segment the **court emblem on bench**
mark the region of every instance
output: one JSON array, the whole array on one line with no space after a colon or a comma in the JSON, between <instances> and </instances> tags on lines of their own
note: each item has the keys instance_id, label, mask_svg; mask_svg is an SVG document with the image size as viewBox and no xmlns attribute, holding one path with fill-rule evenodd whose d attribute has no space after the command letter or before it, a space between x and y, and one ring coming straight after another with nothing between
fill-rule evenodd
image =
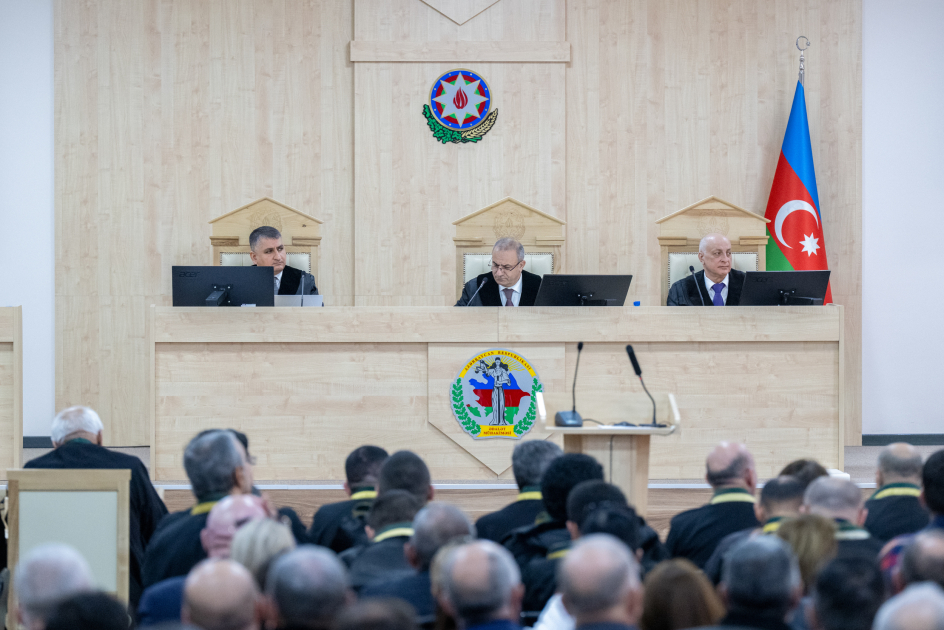
<instances>
[{"instance_id":1,"label":"court emblem on bench","mask_svg":"<svg viewBox=\"0 0 944 630\"><path fill-rule=\"evenodd\" d=\"M435 138L444 144L478 142L495 124L498 113L497 109L490 111L491 94L485 80L474 72L463 69L455 69L444 74L435 81L430 92L429 103L424 105L423 114Z\"/></svg>"},{"instance_id":2,"label":"court emblem on bench","mask_svg":"<svg viewBox=\"0 0 944 630\"><path fill-rule=\"evenodd\" d=\"M475 439L486 438L504 438L519 439L531 429L536 416L535 394L544 390L539 377L527 360L520 355L505 349L490 349L473 357L464 365L451 385L451 398L454 415L464 430Z\"/></svg>"}]
</instances>

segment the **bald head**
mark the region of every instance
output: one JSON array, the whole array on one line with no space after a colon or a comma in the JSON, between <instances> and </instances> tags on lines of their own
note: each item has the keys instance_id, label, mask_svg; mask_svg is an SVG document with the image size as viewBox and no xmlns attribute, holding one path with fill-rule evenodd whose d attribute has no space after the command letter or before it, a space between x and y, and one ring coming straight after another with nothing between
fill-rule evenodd
<instances>
[{"instance_id":1,"label":"bald head","mask_svg":"<svg viewBox=\"0 0 944 630\"><path fill-rule=\"evenodd\" d=\"M513 558L505 548L487 540L481 540L455 547L448 555L442 572L444 580L443 586L444 606L465 627L501 620L518 621L523 593L519 570Z\"/></svg>"},{"instance_id":2,"label":"bald head","mask_svg":"<svg viewBox=\"0 0 944 630\"><path fill-rule=\"evenodd\" d=\"M433 501L417 513L413 521L414 533L405 547L405 553L413 565L420 570L428 570L437 551L451 541L464 537L475 537L475 528L466 515L458 508L449 504Z\"/></svg>"},{"instance_id":3,"label":"bald head","mask_svg":"<svg viewBox=\"0 0 944 630\"><path fill-rule=\"evenodd\" d=\"M862 493L856 484L845 478L819 477L808 486L804 495L803 511L832 519L842 519L860 525L864 522L866 514L863 505Z\"/></svg>"},{"instance_id":4,"label":"bald head","mask_svg":"<svg viewBox=\"0 0 944 630\"><path fill-rule=\"evenodd\" d=\"M558 587L562 595L564 606L574 618L578 627L593 623L619 623L635 626L641 613L642 597L638 564L624 543L607 534L594 534L580 538L561 563L558 574Z\"/></svg>"},{"instance_id":5,"label":"bald head","mask_svg":"<svg viewBox=\"0 0 944 630\"><path fill-rule=\"evenodd\" d=\"M890 444L883 448L878 459L878 467L876 477L876 481L879 487L893 483L911 483L917 485L921 485L922 461L921 455L915 447L907 443L899 442Z\"/></svg>"},{"instance_id":6,"label":"bald head","mask_svg":"<svg viewBox=\"0 0 944 630\"><path fill-rule=\"evenodd\" d=\"M254 579L247 569L234 561L210 559L202 562L192 569L185 582L182 612L182 620L193 624L205 630L256 630L260 627L258 613L258 592Z\"/></svg>"},{"instance_id":7,"label":"bald head","mask_svg":"<svg viewBox=\"0 0 944 630\"><path fill-rule=\"evenodd\" d=\"M728 238L718 233L707 234L700 242L698 257L704 268L706 276L713 282L722 282L732 268L732 255L731 244Z\"/></svg>"},{"instance_id":8,"label":"bald head","mask_svg":"<svg viewBox=\"0 0 944 630\"><path fill-rule=\"evenodd\" d=\"M876 615L873 626L873 630L944 630L944 592L938 585L931 583L923 583L910 586L900 594L890 599L881 607Z\"/></svg>"},{"instance_id":9,"label":"bald head","mask_svg":"<svg viewBox=\"0 0 944 630\"><path fill-rule=\"evenodd\" d=\"M944 587L944 532L936 529L919 532L906 549L901 562L901 578L905 585L930 581Z\"/></svg>"},{"instance_id":10,"label":"bald head","mask_svg":"<svg viewBox=\"0 0 944 630\"><path fill-rule=\"evenodd\" d=\"M214 505L208 516L205 528L200 533L201 542L209 558L228 558L234 535L239 528L252 520L266 518L268 514L264 500L260 497L253 495L229 495Z\"/></svg>"},{"instance_id":11,"label":"bald head","mask_svg":"<svg viewBox=\"0 0 944 630\"><path fill-rule=\"evenodd\" d=\"M706 479L711 486L716 489L740 487L754 493L757 479L754 458L743 444L731 442L722 442L711 451L706 460Z\"/></svg>"}]
</instances>

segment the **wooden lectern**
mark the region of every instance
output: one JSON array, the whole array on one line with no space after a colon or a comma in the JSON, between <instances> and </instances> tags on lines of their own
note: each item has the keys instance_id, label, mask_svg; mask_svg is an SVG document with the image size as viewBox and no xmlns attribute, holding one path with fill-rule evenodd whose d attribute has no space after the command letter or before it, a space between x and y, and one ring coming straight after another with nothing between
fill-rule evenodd
<instances>
[{"instance_id":1,"label":"wooden lectern","mask_svg":"<svg viewBox=\"0 0 944 630\"><path fill-rule=\"evenodd\" d=\"M553 418L557 410L571 408L571 397L565 393L545 394L547 432L562 434L564 453L582 453L592 456L603 465L606 480L622 489L630 503L641 516L647 516L650 436L665 436L674 433L680 426L679 412L673 394L655 394L657 423L667 426L613 426L614 423L625 422L640 425L652 422L652 403L646 395L626 395L598 396L580 403L577 408L585 420L582 427L553 427ZM590 418L604 424L588 422Z\"/></svg>"}]
</instances>

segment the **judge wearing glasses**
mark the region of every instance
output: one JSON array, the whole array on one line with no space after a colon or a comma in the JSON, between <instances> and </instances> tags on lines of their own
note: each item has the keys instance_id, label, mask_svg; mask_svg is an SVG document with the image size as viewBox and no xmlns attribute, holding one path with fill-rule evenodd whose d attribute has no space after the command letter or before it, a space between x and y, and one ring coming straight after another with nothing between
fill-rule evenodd
<instances>
[{"instance_id":1,"label":"judge wearing glasses","mask_svg":"<svg viewBox=\"0 0 944 630\"><path fill-rule=\"evenodd\" d=\"M496 241L492 251L491 272L482 274L466 283L461 297L455 306L491 306L506 307L533 306L541 283L541 277L523 270L526 264L524 249L521 243L509 236Z\"/></svg>"}]
</instances>

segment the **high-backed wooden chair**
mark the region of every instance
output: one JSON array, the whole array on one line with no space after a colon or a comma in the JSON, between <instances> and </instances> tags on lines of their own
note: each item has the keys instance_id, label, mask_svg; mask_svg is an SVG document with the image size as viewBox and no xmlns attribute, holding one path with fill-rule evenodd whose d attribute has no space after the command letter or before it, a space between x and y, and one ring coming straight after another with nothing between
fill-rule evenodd
<instances>
[{"instance_id":1,"label":"high-backed wooden chair","mask_svg":"<svg viewBox=\"0 0 944 630\"><path fill-rule=\"evenodd\" d=\"M563 269L563 247L565 239L565 222L512 198L508 197L455 221L456 235L453 240L456 248L456 298L460 298L464 283L479 275L490 271L491 254L494 243L501 238L512 237L521 242L526 250L526 270L541 276L548 273L561 273Z\"/></svg>"},{"instance_id":2,"label":"high-backed wooden chair","mask_svg":"<svg viewBox=\"0 0 944 630\"><path fill-rule=\"evenodd\" d=\"M276 228L281 232L288 265L313 274L317 278L322 221L270 198L264 197L210 221L212 231L210 239L213 250L213 266L249 266L253 264L249 255L249 235L255 228L266 225Z\"/></svg>"},{"instance_id":3,"label":"high-backed wooden chair","mask_svg":"<svg viewBox=\"0 0 944 630\"><path fill-rule=\"evenodd\" d=\"M766 225L770 222L766 218L718 198L711 196L658 220L660 231L659 238L661 253L661 303L666 305L669 289L673 283L691 274L689 267L693 266L696 272L703 268L697 256L700 241L706 235L712 233L722 233L731 241L733 258L732 267L741 271L766 271L766 246L768 239Z\"/></svg>"}]
</instances>

